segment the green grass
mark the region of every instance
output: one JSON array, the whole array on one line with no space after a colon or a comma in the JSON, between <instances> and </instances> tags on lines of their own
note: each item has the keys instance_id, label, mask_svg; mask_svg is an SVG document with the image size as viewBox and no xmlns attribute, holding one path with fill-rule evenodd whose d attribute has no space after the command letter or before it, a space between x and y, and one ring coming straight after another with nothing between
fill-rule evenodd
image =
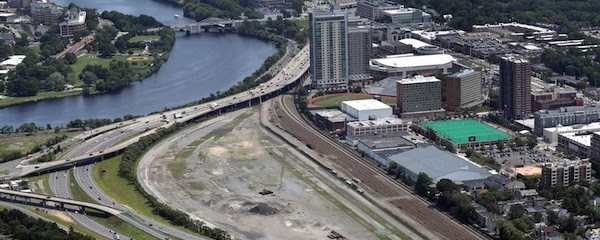
<instances>
[{"instance_id":1,"label":"green grass","mask_svg":"<svg viewBox=\"0 0 600 240\"><path fill-rule=\"evenodd\" d=\"M30 46L29 49L30 49L34 52L32 53L39 54L41 53L40 46L41 45L32 45L34 46Z\"/></svg>"},{"instance_id":2,"label":"green grass","mask_svg":"<svg viewBox=\"0 0 600 240\"><path fill-rule=\"evenodd\" d=\"M30 136L18 136L14 137L0 138L0 155L3 154L15 151L18 151L25 154L33 149L36 145L40 145L44 144L47 140L51 139L57 136L61 136L65 134L69 137L79 134L79 132L68 132L70 133L49 134L38 135Z\"/></svg>"},{"instance_id":3,"label":"green grass","mask_svg":"<svg viewBox=\"0 0 600 240\"><path fill-rule=\"evenodd\" d=\"M50 190L49 181L49 174L44 174L46 175L35 176L37 177L32 177L28 179L29 183L31 184L35 183L37 186L38 181L41 180L42 180L44 189L45 189L48 194L48 195L53 196ZM44 194L39 187L39 185L38 184L38 188L35 189L34 193L39 194Z\"/></svg>"},{"instance_id":4,"label":"green grass","mask_svg":"<svg viewBox=\"0 0 600 240\"><path fill-rule=\"evenodd\" d=\"M119 232L127 235L136 239L155 239L155 238L139 229L131 225L119 218L114 216L102 217L99 215L87 215L89 217L110 228ZM77 183L71 171L71 189L75 200L90 202L94 203L95 201L85 193ZM94 212L94 210L86 210L86 212ZM103 214L99 212L95 212L95 213Z\"/></svg>"},{"instance_id":5,"label":"green grass","mask_svg":"<svg viewBox=\"0 0 600 240\"><path fill-rule=\"evenodd\" d=\"M294 22L302 28L304 29L308 29L309 27L309 21L307 20L291 20Z\"/></svg>"},{"instance_id":6,"label":"green grass","mask_svg":"<svg viewBox=\"0 0 600 240\"><path fill-rule=\"evenodd\" d=\"M469 143L469 137L475 136L475 140L470 143L487 142L512 139L512 137L505 133L495 129L494 128L474 120L469 119L467 120L442 121L420 124L419 126L423 128L430 128L437 132L440 137L447 139L457 144L464 144Z\"/></svg>"},{"instance_id":7,"label":"green grass","mask_svg":"<svg viewBox=\"0 0 600 240\"><path fill-rule=\"evenodd\" d=\"M25 103L34 102L52 99L68 97L73 96L80 95L83 93L80 91L72 91L68 92L39 92L36 96L26 97L13 97L0 100L0 108L4 108L9 106L21 104Z\"/></svg>"},{"instance_id":8,"label":"green grass","mask_svg":"<svg viewBox=\"0 0 600 240\"><path fill-rule=\"evenodd\" d=\"M77 62L71 66L73 70L73 72L79 75L85 66L95 64L100 65L106 68L108 68L111 61L115 60L118 61L127 61L127 57L123 56L114 56L110 58L104 58L89 56L86 55L77 59Z\"/></svg>"},{"instance_id":9,"label":"green grass","mask_svg":"<svg viewBox=\"0 0 600 240\"><path fill-rule=\"evenodd\" d=\"M324 97L314 101L312 105L316 105L326 107L341 107L341 105L342 101L371 99L374 97L367 95L341 95L337 96L331 95L326 95ZM382 102L389 105L395 105L396 103L396 98L382 98Z\"/></svg>"},{"instance_id":10,"label":"green grass","mask_svg":"<svg viewBox=\"0 0 600 240\"><path fill-rule=\"evenodd\" d=\"M139 35L134 37L130 39L129 38L129 42L135 43L136 42L143 42L143 41L155 39L158 40L160 39L160 36L156 35Z\"/></svg>"}]
</instances>

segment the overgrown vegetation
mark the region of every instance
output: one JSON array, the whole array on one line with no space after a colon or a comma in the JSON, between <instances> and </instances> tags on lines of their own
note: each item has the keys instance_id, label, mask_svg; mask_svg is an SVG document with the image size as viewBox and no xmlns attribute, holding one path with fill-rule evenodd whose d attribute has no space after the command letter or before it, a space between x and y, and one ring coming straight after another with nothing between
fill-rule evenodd
<instances>
[{"instance_id":1,"label":"overgrown vegetation","mask_svg":"<svg viewBox=\"0 0 600 240\"><path fill-rule=\"evenodd\" d=\"M59 228L57 224L40 219L35 219L18 210L5 210L0 211L0 234L11 236L8 238L21 239L33 239L62 240L94 240L92 237L75 232L72 228L67 232Z\"/></svg>"}]
</instances>

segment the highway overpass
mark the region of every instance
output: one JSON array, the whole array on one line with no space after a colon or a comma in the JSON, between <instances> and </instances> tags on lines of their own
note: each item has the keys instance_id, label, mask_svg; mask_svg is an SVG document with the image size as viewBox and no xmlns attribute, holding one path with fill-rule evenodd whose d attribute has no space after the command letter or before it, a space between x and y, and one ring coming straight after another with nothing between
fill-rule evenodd
<instances>
[{"instance_id":1,"label":"highway overpass","mask_svg":"<svg viewBox=\"0 0 600 240\"><path fill-rule=\"evenodd\" d=\"M4 189L0 189L0 199L7 199L17 201L21 199L25 202L29 202L33 203L32 200L38 200L42 206L46 206L48 202L57 203L62 209L66 205L74 206L80 208L82 212L86 209L92 209L107 213L113 215L120 215L123 211L102 205L69 199L36 194Z\"/></svg>"}]
</instances>

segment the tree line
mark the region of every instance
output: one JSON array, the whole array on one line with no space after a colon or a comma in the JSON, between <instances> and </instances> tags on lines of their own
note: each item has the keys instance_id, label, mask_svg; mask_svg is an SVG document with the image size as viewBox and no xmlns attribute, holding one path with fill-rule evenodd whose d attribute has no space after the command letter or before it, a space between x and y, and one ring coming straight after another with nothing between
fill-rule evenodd
<instances>
[{"instance_id":1,"label":"tree line","mask_svg":"<svg viewBox=\"0 0 600 240\"><path fill-rule=\"evenodd\" d=\"M600 61L600 54L596 53L596 59L582 58L581 54L575 51L571 51L567 53L564 53L552 50L546 50L541 54L540 61L546 66L550 68L555 72L574 76L578 78L586 77L588 82L592 85L597 86L600 81L600 66L597 62ZM579 88L585 88L586 85L584 81Z\"/></svg>"},{"instance_id":2,"label":"tree line","mask_svg":"<svg viewBox=\"0 0 600 240\"><path fill-rule=\"evenodd\" d=\"M239 19L242 14L251 19L255 19L259 17L257 13L251 8L249 0L184 0L183 5L184 17L192 18L198 21L213 17L235 19Z\"/></svg>"},{"instance_id":3,"label":"tree line","mask_svg":"<svg viewBox=\"0 0 600 240\"><path fill-rule=\"evenodd\" d=\"M210 228L202 221L192 219L188 214L179 210L173 209L167 205L159 202L155 197L146 192L137 180L136 171L137 162L147 150L151 148L154 144L167 137L179 130L184 126L182 123L178 123L168 128L160 128L154 133L139 139L139 141L127 147L123 154L119 169L118 175L127 180L135 186L137 191L141 193L148 200L148 204L153 208L154 213L168 220L175 225L180 226L211 238L219 240L229 240L233 239L228 232L218 228Z\"/></svg>"},{"instance_id":4,"label":"tree line","mask_svg":"<svg viewBox=\"0 0 600 240\"><path fill-rule=\"evenodd\" d=\"M434 10L441 15L434 18L440 21L444 21L440 16L451 13L453 17L450 21L450 26L456 28L470 31L474 24L498 23L502 22L541 23L551 24L560 31L572 34L576 37L581 36L579 32L579 27L600 26L600 16L596 13L600 12L600 0L581 1L577 0L533 0L529 1L515 0L504 0L500 1L490 0L405 0L393 0L396 2L409 6L420 8L425 5Z\"/></svg>"},{"instance_id":5,"label":"tree line","mask_svg":"<svg viewBox=\"0 0 600 240\"><path fill-rule=\"evenodd\" d=\"M2 235L6 235L10 238L26 240L33 239L60 240L93 240L93 237L81 234L74 231L71 226L68 232L61 229L57 224L40 219L36 219L28 216L24 213L20 211L12 209L12 210L5 209L0 212L0 232Z\"/></svg>"}]
</instances>

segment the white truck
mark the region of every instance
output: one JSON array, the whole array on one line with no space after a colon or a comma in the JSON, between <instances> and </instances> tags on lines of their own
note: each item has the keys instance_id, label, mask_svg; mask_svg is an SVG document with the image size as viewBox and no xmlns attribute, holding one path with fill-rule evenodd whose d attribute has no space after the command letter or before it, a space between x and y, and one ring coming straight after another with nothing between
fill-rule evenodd
<instances>
[{"instance_id":1,"label":"white truck","mask_svg":"<svg viewBox=\"0 0 600 240\"><path fill-rule=\"evenodd\" d=\"M211 103L210 106L211 109L215 109L218 105L217 103Z\"/></svg>"}]
</instances>

